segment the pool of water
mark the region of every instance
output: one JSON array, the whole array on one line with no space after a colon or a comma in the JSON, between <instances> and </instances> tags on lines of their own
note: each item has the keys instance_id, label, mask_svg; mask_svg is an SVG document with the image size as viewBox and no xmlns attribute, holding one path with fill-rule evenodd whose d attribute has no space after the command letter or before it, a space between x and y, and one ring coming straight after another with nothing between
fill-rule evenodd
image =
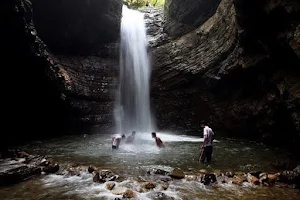
<instances>
[{"instance_id":1,"label":"pool of water","mask_svg":"<svg viewBox=\"0 0 300 200\"><path fill-rule=\"evenodd\" d=\"M36 141L21 147L31 154L48 155L61 165L78 166L84 166L93 165L103 169L109 169L116 173L127 177L127 181L117 184L126 184L135 187L137 177L145 175L147 169L154 167L172 168L178 167L184 170L188 174L194 174L199 172L199 169L206 168L212 171L217 169L223 171L241 171L246 172L256 170L271 172L276 172L269 163L276 157L284 157L288 155L285 152L274 149L269 149L264 145L237 140L221 139L214 143L213 158L213 162L208 166L204 166L197 161L199 156L202 138L196 136L178 135L167 133L158 133L158 135L166 145L166 149L158 149L150 134L142 133L137 133L135 143L130 145L121 143L119 150L111 150L112 135L87 135L67 136L50 140ZM13 186L0 188L0 193L1 199L113 199L121 196L110 194L112 193L105 188L104 184L99 184L93 183L91 174L82 172L80 176L67 177L63 175L51 175L41 176ZM205 187L198 182L172 181L168 189L164 193L177 199L297 199L298 191L291 189L284 189L276 187L269 188L263 187L255 187L246 184L242 186L237 186L226 184L216 188ZM138 193L138 199L153 199L149 193Z\"/></svg>"}]
</instances>

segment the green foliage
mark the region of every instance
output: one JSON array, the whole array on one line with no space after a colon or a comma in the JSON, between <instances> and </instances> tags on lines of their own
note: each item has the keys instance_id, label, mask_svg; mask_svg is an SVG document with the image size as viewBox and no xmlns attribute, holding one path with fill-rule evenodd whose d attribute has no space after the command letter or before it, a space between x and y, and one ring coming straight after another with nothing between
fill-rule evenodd
<instances>
[{"instance_id":1,"label":"green foliage","mask_svg":"<svg viewBox=\"0 0 300 200\"><path fill-rule=\"evenodd\" d=\"M150 0L150 4L153 6L157 6L155 7L159 6L163 6L165 2L165 0Z\"/></svg>"},{"instance_id":2,"label":"green foliage","mask_svg":"<svg viewBox=\"0 0 300 200\"><path fill-rule=\"evenodd\" d=\"M136 8L140 8L145 6L147 1L148 0L122 0L128 5L131 7ZM149 1L151 6L155 6L155 7L159 6L163 6L165 2L165 0L151 0Z\"/></svg>"}]
</instances>

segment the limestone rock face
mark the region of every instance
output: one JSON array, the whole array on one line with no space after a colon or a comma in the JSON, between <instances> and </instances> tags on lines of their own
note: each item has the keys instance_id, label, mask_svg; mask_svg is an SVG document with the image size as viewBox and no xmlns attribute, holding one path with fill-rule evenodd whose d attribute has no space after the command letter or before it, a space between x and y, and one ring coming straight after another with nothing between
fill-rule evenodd
<instances>
[{"instance_id":1,"label":"limestone rock face","mask_svg":"<svg viewBox=\"0 0 300 200\"><path fill-rule=\"evenodd\" d=\"M52 51L59 53L68 53L66 54L74 53L87 54L97 50L98 47L108 43L116 41L119 37L122 8L122 0L65 0L63 1L59 0L32 0L33 4L33 10L34 22L39 35Z\"/></svg>"},{"instance_id":2,"label":"limestone rock face","mask_svg":"<svg viewBox=\"0 0 300 200\"><path fill-rule=\"evenodd\" d=\"M215 13L217 7L221 0L184 0L186 1L178 0L166 0L165 5L165 14L166 22L164 28L165 32L172 36L176 37L188 32L200 26L209 18Z\"/></svg>"},{"instance_id":3,"label":"limestone rock face","mask_svg":"<svg viewBox=\"0 0 300 200\"><path fill-rule=\"evenodd\" d=\"M216 1L209 1L212 10L210 15L200 23L185 31L178 33L176 37L152 47L153 66L152 81L152 102L156 115L159 128L173 129L175 131L198 132L201 128L199 122L203 119L209 121L214 129L221 129L232 136L244 136L262 140L268 143L286 144L290 147L299 148L300 141L299 80L299 68L300 64L299 55L299 2L294 0L271 1L222 0L215 5ZM184 10L182 1L167 1L165 13L165 32L168 32L167 26L171 19L171 12L167 6ZM290 137L282 138L282 132L288 133Z\"/></svg>"}]
</instances>

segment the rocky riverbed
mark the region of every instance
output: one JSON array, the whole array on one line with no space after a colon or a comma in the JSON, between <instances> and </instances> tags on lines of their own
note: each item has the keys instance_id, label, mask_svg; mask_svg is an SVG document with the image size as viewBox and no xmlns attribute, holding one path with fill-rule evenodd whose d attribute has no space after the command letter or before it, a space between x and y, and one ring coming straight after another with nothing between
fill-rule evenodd
<instances>
[{"instance_id":1,"label":"rocky riverbed","mask_svg":"<svg viewBox=\"0 0 300 200\"><path fill-rule=\"evenodd\" d=\"M112 152L110 144L111 139L109 135L105 136L101 135L96 136L88 135L58 138L51 140L34 142L19 148L27 151L30 155L21 150L11 151L1 155L7 159L1 159L0 167L1 171L0 179L1 183L0 195L7 199L17 198L28 199L64 199L68 198L75 199L124 199L128 198L137 199L193 199L205 196L209 199L221 198L230 199L260 199L265 196L275 199L295 199L299 192L299 167L296 162L291 162L289 155L275 150L267 150L264 146L236 140L230 141L224 139L215 141L214 162L209 166L200 164L197 160L197 151L201 138L192 136L174 135L163 133L158 133L167 146L164 150L157 149L150 136L148 141L145 135L137 140L135 145L121 145L119 150ZM283 159L278 159L274 163L275 153Z\"/></svg>"}]
</instances>

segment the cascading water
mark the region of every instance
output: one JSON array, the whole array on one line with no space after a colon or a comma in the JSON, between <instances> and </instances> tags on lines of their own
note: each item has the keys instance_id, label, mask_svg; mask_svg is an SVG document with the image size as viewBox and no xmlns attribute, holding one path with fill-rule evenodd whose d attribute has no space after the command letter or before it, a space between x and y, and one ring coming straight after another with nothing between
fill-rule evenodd
<instances>
[{"instance_id":1,"label":"cascading water","mask_svg":"<svg viewBox=\"0 0 300 200\"><path fill-rule=\"evenodd\" d=\"M147 51L148 41L147 39L143 13L129 9L125 6L123 6L121 25L121 36L120 59L120 71L119 90L117 96L117 101L115 109L115 116L118 133L130 133L134 130L140 132L148 132L152 131L152 122L150 108L150 73L151 73L149 61L149 57Z\"/></svg>"}]
</instances>

